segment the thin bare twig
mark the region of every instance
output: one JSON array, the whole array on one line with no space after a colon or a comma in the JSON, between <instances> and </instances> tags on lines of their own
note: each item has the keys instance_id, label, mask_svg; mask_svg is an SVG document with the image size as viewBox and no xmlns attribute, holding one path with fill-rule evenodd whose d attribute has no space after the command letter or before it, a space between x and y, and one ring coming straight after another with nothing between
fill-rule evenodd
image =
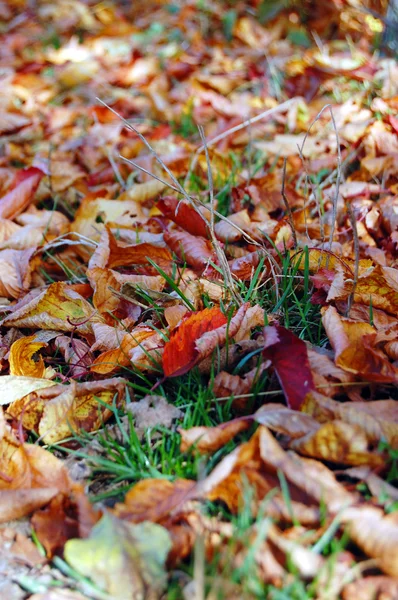
<instances>
[{"instance_id":1,"label":"thin bare twig","mask_svg":"<svg viewBox=\"0 0 398 600\"><path fill-rule=\"evenodd\" d=\"M240 124L229 129L207 141L207 148L209 148L233 134L253 124L286 110L294 103L298 101L298 98L292 98L277 106L267 110L254 117L247 119ZM205 149L203 143L196 151L193 158L185 180L185 184L189 179L197 163L198 157Z\"/></svg>"},{"instance_id":2,"label":"thin bare twig","mask_svg":"<svg viewBox=\"0 0 398 600\"><path fill-rule=\"evenodd\" d=\"M336 138L337 154L337 166L336 189L335 196L333 200L332 211L332 219L329 242L329 249L332 250L333 239L334 235L337 212L337 205L339 194L339 190L342 173L341 165L342 163L339 137L331 105L327 103L319 112L313 121L305 134L301 148L301 153L303 153L304 146L308 136L314 124L318 121L325 110L329 109Z\"/></svg>"},{"instance_id":3,"label":"thin bare twig","mask_svg":"<svg viewBox=\"0 0 398 600\"><path fill-rule=\"evenodd\" d=\"M244 302L236 288L236 284L232 277L228 262L224 252L219 242L216 237L214 228L215 224L214 213L214 187L210 159L203 129L200 125L198 128L204 146L208 172L208 178L210 202L210 222L209 227L212 244L217 256L221 270L222 270L225 285L229 290L234 298L239 304Z\"/></svg>"},{"instance_id":4,"label":"thin bare twig","mask_svg":"<svg viewBox=\"0 0 398 600\"><path fill-rule=\"evenodd\" d=\"M357 225L354 212L351 203L347 207L348 214L352 228L353 233L354 249L354 259L355 257L354 271L353 284L352 291L348 299L346 316L349 317L351 308L353 303L356 289L358 281L359 271L359 239L358 234Z\"/></svg>"},{"instance_id":5,"label":"thin bare twig","mask_svg":"<svg viewBox=\"0 0 398 600\"><path fill-rule=\"evenodd\" d=\"M203 220L203 213L198 209L204 205L196 199L190 196L171 171L142 134L116 111L97 96L98 101L107 108L121 120L127 128L134 132L141 140L148 149L152 155L169 176L173 183L171 184L148 171L136 163L127 159L123 159L130 162L137 168L152 176L168 186L176 192L181 194L193 207ZM236 230L240 232L246 241L264 250L264 246L259 243L255 240L246 232L219 212L214 209L214 215L233 226ZM271 270L273 274L279 268L274 258L267 252L267 260L269 261ZM263 118L266 114L273 114L277 112L276 108L283 110L292 103L288 101L283 104L263 114ZM241 129L249 123L245 122L240 126L236 126ZM236 128L232 128L229 133L232 133ZM259 120L260 115L254 119ZM211 141L214 143L216 138ZM233 291L235 286L231 287Z\"/></svg>"},{"instance_id":6,"label":"thin bare twig","mask_svg":"<svg viewBox=\"0 0 398 600\"><path fill-rule=\"evenodd\" d=\"M289 222L292 232L294 247L297 248L298 244L296 232L294 224L292 212L285 191L286 169L287 160L288 159L284 158L283 168L282 181L282 185L281 194L284 201L285 206Z\"/></svg>"}]
</instances>

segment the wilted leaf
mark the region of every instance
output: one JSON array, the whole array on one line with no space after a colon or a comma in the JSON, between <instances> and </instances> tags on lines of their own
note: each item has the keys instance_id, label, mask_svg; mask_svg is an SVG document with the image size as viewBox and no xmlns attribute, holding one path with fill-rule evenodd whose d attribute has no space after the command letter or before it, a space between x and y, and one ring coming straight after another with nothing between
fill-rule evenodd
<instances>
[{"instance_id":1,"label":"wilted leaf","mask_svg":"<svg viewBox=\"0 0 398 600\"><path fill-rule=\"evenodd\" d=\"M19 214L32 202L35 193L44 174L41 170L34 167L27 168L29 169L19 171L12 182L10 191L0 199L0 218L14 219Z\"/></svg>"},{"instance_id":2,"label":"wilted leaf","mask_svg":"<svg viewBox=\"0 0 398 600\"><path fill-rule=\"evenodd\" d=\"M172 259L170 251L163 246L157 246L146 243L141 243L130 246L119 244L109 229L106 227L103 232L99 243L88 264L89 270L96 268L114 268L126 265L133 267L144 267L148 274L152 274L153 268L149 263L148 258L155 262L158 266L167 270Z\"/></svg>"},{"instance_id":3,"label":"wilted leaf","mask_svg":"<svg viewBox=\"0 0 398 600\"><path fill-rule=\"evenodd\" d=\"M33 526L36 534L40 542L44 547L48 558L52 558L56 554L62 553L65 544L69 539L77 537L87 537L93 527L100 517L100 512L94 509L85 495L82 487L78 485L74 484L71 496L60 493L52 499L48 506L41 510L34 513L31 520Z\"/></svg>"},{"instance_id":4,"label":"wilted leaf","mask_svg":"<svg viewBox=\"0 0 398 600\"><path fill-rule=\"evenodd\" d=\"M0 251L0 296L8 298L18 299L23 293L28 290L31 282L31 266L30 262L35 251L35 247L25 250L5 249Z\"/></svg>"},{"instance_id":5,"label":"wilted leaf","mask_svg":"<svg viewBox=\"0 0 398 600\"><path fill-rule=\"evenodd\" d=\"M185 430L180 428L179 432L181 436L181 452L185 452L193 446L201 453L215 452L220 448L224 446L234 437L240 432L245 430L250 426L250 422L244 419L236 419L236 420L214 427L195 427Z\"/></svg>"},{"instance_id":6,"label":"wilted leaf","mask_svg":"<svg viewBox=\"0 0 398 600\"><path fill-rule=\"evenodd\" d=\"M285 395L288 406L294 409L299 410L307 394L314 386L310 367L308 357L306 344L291 332L283 327L277 325L265 327L265 348L263 352L264 358L269 359L274 367Z\"/></svg>"},{"instance_id":7,"label":"wilted leaf","mask_svg":"<svg viewBox=\"0 0 398 600\"><path fill-rule=\"evenodd\" d=\"M159 525L148 522L134 525L116 518L106 513L92 531L89 538L85 540L71 540L66 543L64 552L67 562L82 575L92 578L99 587L111 595L116 600L144 600L147 594L152 593L154 598L159 597L166 581L164 569L164 564L171 545L169 534L164 528Z\"/></svg>"},{"instance_id":8,"label":"wilted leaf","mask_svg":"<svg viewBox=\"0 0 398 600\"><path fill-rule=\"evenodd\" d=\"M10 375L18 376L35 377L40 378L45 377L46 369L43 359L38 352L48 344L42 342L35 341L35 336L28 336L15 341L11 346L9 355L10 371Z\"/></svg>"},{"instance_id":9,"label":"wilted leaf","mask_svg":"<svg viewBox=\"0 0 398 600\"><path fill-rule=\"evenodd\" d=\"M166 217L174 222L190 234L196 236L207 238L209 233L207 216L204 210L202 217L198 213L190 204L183 200L179 200L170 196L165 196L160 199L156 205Z\"/></svg>"},{"instance_id":10,"label":"wilted leaf","mask_svg":"<svg viewBox=\"0 0 398 600\"><path fill-rule=\"evenodd\" d=\"M332 421L334 422L323 424L316 432L310 433L291 442L290 447L300 453L312 457L339 463L353 465L360 465L367 464L375 467L384 465L385 459L382 455L375 454L368 451L368 439L366 433L362 431L358 425L354 425L337 420Z\"/></svg>"},{"instance_id":11,"label":"wilted leaf","mask_svg":"<svg viewBox=\"0 0 398 600\"><path fill-rule=\"evenodd\" d=\"M163 479L146 479L135 484L125 496L123 504L116 504L114 511L117 517L127 520L134 523L139 523L144 521L161 522L169 518L183 509L185 503L192 498L196 483L193 481L185 479L178 479L173 482Z\"/></svg>"},{"instance_id":12,"label":"wilted leaf","mask_svg":"<svg viewBox=\"0 0 398 600\"><path fill-rule=\"evenodd\" d=\"M82 340L61 335L56 337L55 342L55 347L63 354L64 359L70 370L70 375L74 378L78 378L84 376L88 371L94 359L89 346Z\"/></svg>"},{"instance_id":13,"label":"wilted leaf","mask_svg":"<svg viewBox=\"0 0 398 600\"><path fill-rule=\"evenodd\" d=\"M151 328L138 326L129 333L124 332L120 332L120 342L116 348L104 352L95 360L90 369L93 372L101 374L107 374L112 372L122 366L128 366L132 361L131 353L136 347L147 349L144 345L145 341L158 336ZM116 335L116 342L118 342L118 335ZM157 340L155 346L157 346Z\"/></svg>"},{"instance_id":14,"label":"wilted leaf","mask_svg":"<svg viewBox=\"0 0 398 600\"><path fill-rule=\"evenodd\" d=\"M367 506L350 507L343 511L342 518L343 523L347 525L350 536L357 545L370 556L376 559L378 566L386 573L394 577L398 577L398 555L396 551L398 544L398 526L396 513L385 515L382 509L369 505Z\"/></svg>"},{"instance_id":15,"label":"wilted leaf","mask_svg":"<svg viewBox=\"0 0 398 600\"><path fill-rule=\"evenodd\" d=\"M206 356L201 356L196 344L202 335L207 332L219 328L227 323L227 319L223 313L217 308L207 309L191 315L171 334L170 341L166 343L163 355L163 370L167 377L180 375L188 371L197 362ZM215 346L208 352L210 354Z\"/></svg>"},{"instance_id":16,"label":"wilted leaf","mask_svg":"<svg viewBox=\"0 0 398 600\"><path fill-rule=\"evenodd\" d=\"M140 203L144 203L151 199L155 198L165 189L166 185L159 181L155 179L150 179L152 180L142 183L136 183L132 185L129 189L120 196L120 200L127 200L136 202Z\"/></svg>"},{"instance_id":17,"label":"wilted leaf","mask_svg":"<svg viewBox=\"0 0 398 600\"><path fill-rule=\"evenodd\" d=\"M363 433L365 433L367 438L370 443L375 444L384 439L394 448L398 448L398 407L395 400L386 400L359 402L353 402L343 403L335 401L320 394L312 392L307 398L302 410L314 416L320 423L326 423L334 418L355 426L359 426Z\"/></svg>"},{"instance_id":18,"label":"wilted leaf","mask_svg":"<svg viewBox=\"0 0 398 600\"><path fill-rule=\"evenodd\" d=\"M147 395L138 402L132 402L126 405L125 411L133 415L135 422L135 430L140 439L147 429L159 426L170 428L174 420L183 418L183 412L175 406L167 402L165 397L157 395Z\"/></svg>"},{"instance_id":19,"label":"wilted leaf","mask_svg":"<svg viewBox=\"0 0 398 600\"><path fill-rule=\"evenodd\" d=\"M318 508L321 497L330 512L334 514L343 507L352 504L355 500L355 496L351 495L337 482L332 473L320 463L313 460L301 458L294 454L285 453L267 429L262 425L248 443L241 445L221 461L213 471L199 486L200 491L212 500L221 499L234 511L238 510L246 480L253 488L255 503L253 509L257 512L260 501L272 490L281 486L277 471L282 471L288 482L291 499L291 509L285 504L282 494L276 494L266 505L266 514L289 521L296 518L302 523L316 523L319 518Z\"/></svg>"},{"instance_id":20,"label":"wilted leaf","mask_svg":"<svg viewBox=\"0 0 398 600\"><path fill-rule=\"evenodd\" d=\"M360 304L371 305L376 308L382 309L391 314L397 316L398 314L398 277L396 269L385 266L376 265L374 268L368 269L360 275L355 286L354 297L354 301ZM347 276L341 272L336 274L327 297L327 301L345 300L350 296L353 290L352 280L347 282Z\"/></svg>"},{"instance_id":21,"label":"wilted leaf","mask_svg":"<svg viewBox=\"0 0 398 600\"><path fill-rule=\"evenodd\" d=\"M394 598L398 597L398 582L396 578L392 578L385 576L367 576L345 586L342 595L343 600L373 600L376 598L382 598L386 600L394 600Z\"/></svg>"},{"instance_id":22,"label":"wilted leaf","mask_svg":"<svg viewBox=\"0 0 398 600\"><path fill-rule=\"evenodd\" d=\"M13 312L2 321L2 325L9 327L14 326L30 328L53 329L63 331L77 331L82 334L92 333L91 322L100 320L91 305L82 297L64 282L58 282L52 284L47 288L27 302L25 299L13 306Z\"/></svg>"},{"instance_id":23,"label":"wilted leaf","mask_svg":"<svg viewBox=\"0 0 398 600\"><path fill-rule=\"evenodd\" d=\"M7 413L17 419L21 419L25 428L37 432L45 443L52 444L70 436L73 432L88 431L93 431L99 428L112 414L111 410L106 408L107 404L111 406L116 398L117 404L122 404L124 397L124 388L125 380L118 378L95 382L79 383L73 382L68 386L59 384L46 392L37 392L35 397L26 396L20 400L15 401L7 408Z\"/></svg>"},{"instance_id":24,"label":"wilted leaf","mask_svg":"<svg viewBox=\"0 0 398 600\"><path fill-rule=\"evenodd\" d=\"M168 232L164 233L164 238L169 247L177 256L181 261L186 262L192 269L203 270L210 261L216 262L215 254L209 241L205 238L182 231L174 231L170 233Z\"/></svg>"},{"instance_id":25,"label":"wilted leaf","mask_svg":"<svg viewBox=\"0 0 398 600\"><path fill-rule=\"evenodd\" d=\"M197 363L210 355L215 348L224 345L227 339L235 338L239 340L244 339L249 333L251 328L263 323L264 311L259 306L249 307L249 303L245 303L228 323L227 319L218 308L206 309L190 316L174 331L165 346L163 356L163 369L166 377L181 375L191 368Z\"/></svg>"},{"instance_id":26,"label":"wilted leaf","mask_svg":"<svg viewBox=\"0 0 398 600\"><path fill-rule=\"evenodd\" d=\"M368 323L352 321L339 315L334 307L329 306L323 315L322 321L331 343L335 351L335 361L336 365L349 372L360 375L367 380L383 382L393 382L397 380L397 369L389 361L385 354L374 346L376 335L375 328Z\"/></svg>"},{"instance_id":27,"label":"wilted leaf","mask_svg":"<svg viewBox=\"0 0 398 600\"><path fill-rule=\"evenodd\" d=\"M4 405L12 403L19 400L32 393L48 387L55 386L55 382L40 378L11 375L8 376L4 375L0 378L0 404Z\"/></svg>"}]
</instances>

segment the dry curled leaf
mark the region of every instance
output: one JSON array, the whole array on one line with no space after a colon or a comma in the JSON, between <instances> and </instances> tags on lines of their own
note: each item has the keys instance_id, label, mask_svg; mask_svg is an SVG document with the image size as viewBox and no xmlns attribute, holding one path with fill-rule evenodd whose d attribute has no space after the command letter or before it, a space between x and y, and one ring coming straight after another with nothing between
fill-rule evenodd
<instances>
[{"instance_id":1,"label":"dry curled leaf","mask_svg":"<svg viewBox=\"0 0 398 600\"><path fill-rule=\"evenodd\" d=\"M15 341L11 346L9 355L10 375L41 378L46 376L46 368L43 359L39 353L41 349L47 346L46 343L36 341L35 336L28 336Z\"/></svg>"},{"instance_id":2,"label":"dry curled leaf","mask_svg":"<svg viewBox=\"0 0 398 600\"><path fill-rule=\"evenodd\" d=\"M211 261L215 262L215 255L209 241L205 238L182 231L174 231L164 233L164 239L169 247L177 256L181 261L185 262L194 269L203 270L209 263Z\"/></svg>"},{"instance_id":3,"label":"dry curled leaf","mask_svg":"<svg viewBox=\"0 0 398 600\"><path fill-rule=\"evenodd\" d=\"M77 331L83 335L92 333L91 323L100 320L92 306L80 295L64 282L58 282L52 284L29 300L25 298L15 305L11 313L3 319L2 325L8 327L12 326L30 328L53 329L63 331Z\"/></svg>"},{"instance_id":4,"label":"dry curled leaf","mask_svg":"<svg viewBox=\"0 0 398 600\"><path fill-rule=\"evenodd\" d=\"M36 391L34 396L28 395L11 403L6 412L16 419L20 419L24 427L39 434L45 443L52 444L82 431L95 431L111 416L112 412L106 405L112 406L115 401L119 406L123 402L125 391L125 380L116 378L95 382L77 383L72 381L69 386L58 384L46 390Z\"/></svg>"},{"instance_id":5,"label":"dry curled leaf","mask_svg":"<svg viewBox=\"0 0 398 600\"><path fill-rule=\"evenodd\" d=\"M352 321L339 315L335 307L329 306L323 315L322 321L335 353L335 363L344 370L361 376L366 380L382 382L392 382L397 381L397 369L389 361L383 351L375 347L376 332L374 327L368 323Z\"/></svg>"},{"instance_id":6,"label":"dry curled leaf","mask_svg":"<svg viewBox=\"0 0 398 600\"><path fill-rule=\"evenodd\" d=\"M35 193L44 174L41 170L34 167L27 168L29 169L19 171L16 175L7 194L0 198L0 218L13 219L25 209L32 201Z\"/></svg>"}]
</instances>

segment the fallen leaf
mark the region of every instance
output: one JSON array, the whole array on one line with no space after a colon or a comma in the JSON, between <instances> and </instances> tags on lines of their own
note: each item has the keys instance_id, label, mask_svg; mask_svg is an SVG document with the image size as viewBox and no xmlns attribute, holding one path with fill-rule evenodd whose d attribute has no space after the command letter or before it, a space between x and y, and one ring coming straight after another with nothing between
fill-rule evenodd
<instances>
[{"instance_id":1,"label":"fallen leaf","mask_svg":"<svg viewBox=\"0 0 398 600\"><path fill-rule=\"evenodd\" d=\"M31 260L36 248L31 248L24 250L8 249L0 250L0 296L8 298L17 299L25 292L29 289L31 282L32 269Z\"/></svg>"},{"instance_id":2,"label":"fallen leaf","mask_svg":"<svg viewBox=\"0 0 398 600\"><path fill-rule=\"evenodd\" d=\"M247 429L250 425L249 421L242 419L238 419L215 427L192 427L186 430L180 428L179 432L181 436L181 452L185 452L193 446L201 453L215 452L220 448L224 446L234 437L239 433Z\"/></svg>"},{"instance_id":3,"label":"fallen leaf","mask_svg":"<svg viewBox=\"0 0 398 600\"><path fill-rule=\"evenodd\" d=\"M386 600L394 600L394 598L398 597L398 581L394 578L380 575L378 576L367 576L360 579L345 586L342 595L343 600L372 600L375 598L382 598Z\"/></svg>"},{"instance_id":4,"label":"fallen leaf","mask_svg":"<svg viewBox=\"0 0 398 600\"><path fill-rule=\"evenodd\" d=\"M112 415L112 411L105 406L112 405L114 401L119 405L123 402L125 391L125 380L117 378L95 382L77 383L72 381L69 386L59 384L46 391L38 391L33 399L29 395L13 402L7 409L7 413L16 419L20 419L26 429L34 431L39 434L45 443L52 444L70 436L73 432L78 433L82 431L93 431L97 429Z\"/></svg>"},{"instance_id":5,"label":"fallen leaf","mask_svg":"<svg viewBox=\"0 0 398 600\"><path fill-rule=\"evenodd\" d=\"M37 392L42 389L57 385L55 382L44 379L14 375L3 375L0 379L0 404L4 405L12 403L19 400L32 393Z\"/></svg>"},{"instance_id":6,"label":"fallen leaf","mask_svg":"<svg viewBox=\"0 0 398 600\"><path fill-rule=\"evenodd\" d=\"M96 268L108 268L113 269L121 266L128 265L131 267L143 267L152 275L153 267L149 264L148 257L160 267L167 270L171 262L172 258L170 251L163 246L157 246L146 243L137 244L129 246L118 244L110 230L106 227L103 232L97 248L91 258L88 265L89 270ZM157 274L155 270L154 274Z\"/></svg>"},{"instance_id":7,"label":"fallen leaf","mask_svg":"<svg viewBox=\"0 0 398 600\"><path fill-rule=\"evenodd\" d=\"M215 254L209 241L205 238L182 231L174 231L172 232L165 232L164 237L165 241L169 247L177 256L181 261L186 262L188 266L198 270L203 270L209 263L211 261L215 262L216 260Z\"/></svg>"},{"instance_id":8,"label":"fallen leaf","mask_svg":"<svg viewBox=\"0 0 398 600\"><path fill-rule=\"evenodd\" d=\"M28 336L15 341L11 346L9 355L10 371L10 376L21 376L41 378L46 376L46 368L43 359L38 352L48 344L42 342L35 341L35 336Z\"/></svg>"},{"instance_id":9,"label":"fallen leaf","mask_svg":"<svg viewBox=\"0 0 398 600\"><path fill-rule=\"evenodd\" d=\"M173 514L183 510L185 504L192 496L196 485L194 481L183 479L178 479L173 482L163 479L147 479L139 482L132 487L126 495L123 503L117 503L113 511L118 518L131 522L138 523L145 521L159 522L160 523L170 518Z\"/></svg>"},{"instance_id":10,"label":"fallen leaf","mask_svg":"<svg viewBox=\"0 0 398 600\"><path fill-rule=\"evenodd\" d=\"M380 350L375 347L373 343L376 337L375 328L368 323L354 321L340 316L334 307L329 306L323 315L322 321L335 353L335 363L344 370L361 376L367 380L383 382L393 382L397 380L397 370L389 361L387 356Z\"/></svg>"},{"instance_id":11,"label":"fallen leaf","mask_svg":"<svg viewBox=\"0 0 398 600\"><path fill-rule=\"evenodd\" d=\"M288 406L296 410L299 410L306 396L314 386L310 367L308 357L306 344L291 332L283 327L276 325L264 328L265 340L263 355L264 358L270 360L275 369L280 383L284 392Z\"/></svg>"},{"instance_id":12,"label":"fallen leaf","mask_svg":"<svg viewBox=\"0 0 398 600\"><path fill-rule=\"evenodd\" d=\"M398 542L398 525L396 515L393 513L385 515L383 510L373 506L369 505L367 506L349 507L343 511L341 519L348 528L350 536L357 545L368 555L376 559L378 566L386 573L394 577L398 577L398 556L396 550Z\"/></svg>"},{"instance_id":13,"label":"fallen leaf","mask_svg":"<svg viewBox=\"0 0 398 600\"><path fill-rule=\"evenodd\" d=\"M217 308L211 308L189 315L183 322L172 334L169 342L166 343L163 354L163 368L164 372L167 377L181 375L191 369L193 365L206 355L211 353L215 345L203 357L197 347L197 342L204 333L222 327L227 321L225 315Z\"/></svg>"},{"instance_id":14,"label":"fallen leaf","mask_svg":"<svg viewBox=\"0 0 398 600\"><path fill-rule=\"evenodd\" d=\"M174 420L183 418L183 412L175 406L167 402L165 397L157 395L147 395L138 402L132 402L126 405L125 411L133 415L135 423L135 431L139 438L142 438L147 429L159 426L170 428Z\"/></svg>"},{"instance_id":15,"label":"fallen leaf","mask_svg":"<svg viewBox=\"0 0 398 600\"><path fill-rule=\"evenodd\" d=\"M198 215L199 209L196 210L184 200L179 200L170 196L165 196L160 199L156 205L165 216L174 222L190 234L194 236L200 236L204 238L207 238L209 234L209 225L207 215L205 211Z\"/></svg>"},{"instance_id":16,"label":"fallen leaf","mask_svg":"<svg viewBox=\"0 0 398 600\"><path fill-rule=\"evenodd\" d=\"M52 329L69 332L76 331L84 335L92 332L91 323L100 320L92 307L85 299L63 282L58 282L52 284L29 301L25 299L14 305L12 313L3 319L2 325L9 327L13 326L31 328Z\"/></svg>"},{"instance_id":17,"label":"fallen leaf","mask_svg":"<svg viewBox=\"0 0 398 600\"><path fill-rule=\"evenodd\" d=\"M143 600L150 593L155 598L159 598L166 582L164 565L168 552L171 547L170 537L166 529L157 524L146 522L134 525L116 518L109 513L106 513L93 529L88 539L84 540L71 540L66 543L64 553L67 562L83 576L92 578L99 587L117 600Z\"/></svg>"},{"instance_id":18,"label":"fallen leaf","mask_svg":"<svg viewBox=\"0 0 398 600\"><path fill-rule=\"evenodd\" d=\"M41 170L34 167L27 168L29 169L19 171L16 175L7 194L0 198L0 218L9 219L13 219L27 208L32 201L35 193L44 174Z\"/></svg>"}]
</instances>

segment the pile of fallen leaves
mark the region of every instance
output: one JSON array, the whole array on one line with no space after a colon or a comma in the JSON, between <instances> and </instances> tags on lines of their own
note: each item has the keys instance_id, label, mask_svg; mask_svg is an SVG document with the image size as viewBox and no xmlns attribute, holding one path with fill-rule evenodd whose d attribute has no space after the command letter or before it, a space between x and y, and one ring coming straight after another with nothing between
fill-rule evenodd
<instances>
[{"instance_id":1,"label":"pile of fallen leaves","mask_svg":"<svg viewBox=\"0 0 398 600\"><path fill-rule=\"evenodd\" d=\"M398 597L398 521L397 517L398 383L398 63L373 51L384 25L377 15L386 4L339 1L295 4L250 2L93 2L86 0L32 3L1 1L0 136L0 523L0 597L7 599L55 600L159 598L274 598L295 581L303 582L302 594L288 597L350 600ZM97 435L106 435L127 447L132 434L155 445L178 426L182 462L196 460L195 475L151 469L114 502L90 503L96 472L76 473L76 464L65 456L98 451ZM178 392L185 386L194 411L198 381L211 400L190 419ZM249 564L261 588L243 586L243 575ZM245 536L236 538L233 519L245 514ZM105 476L99 487L111 485Z\"/></svg>"}]
</instances>

